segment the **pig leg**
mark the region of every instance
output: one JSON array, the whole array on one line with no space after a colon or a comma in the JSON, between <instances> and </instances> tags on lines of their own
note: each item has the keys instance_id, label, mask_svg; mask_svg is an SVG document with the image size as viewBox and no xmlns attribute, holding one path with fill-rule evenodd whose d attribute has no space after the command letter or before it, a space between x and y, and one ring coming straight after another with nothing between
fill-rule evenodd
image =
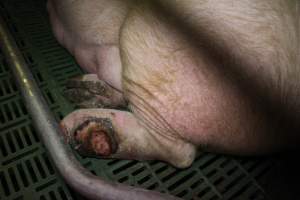
<instances>
[{"instance_id":1,"label":"pig leg","mask_svg":"<svg viewBox=\"0 0 300 200\"><path fill-rule=\"evenodd\" d=\"M64 30L60 20L57 17L57 13L52 1L53 0L48 0L47 3L47 8L51 25L52 27L53 33L58 42L62 45L65 45L64 38Z\"/></svg>"},{"instance_id":2,"label":"pig leg","mask_svg":"<svg viewBox=\"0 0 300 200\"><path fill-rule=\"evenodd\" d=\"M167 133L159 134L148 129L129 112L106 109L82 109L74 112L65 117L61 123L61 126L65 135L67 142L82 155L89 156L107 158L117 158L143 160L162 160L168 162L173 165L180 168L187 167L194 161L196 149L195 146L176 135L176 136Z\"/></svg>"},{"instance_id":3,"label":"pig leg","mask_svg":"<svg viewBox=\"0 0 300 200\"><path fill-rule=\"evenodd\" d=\"M122 108L126 107L126 103L123 97L123 93L109 85L105 81L99 80L96 74L88 74L72 78L67 82L66 86L67 88L64 93L67 99L76 104L77 107L82 108Z\"/></svg>"},{"instance_id":4,"label":"pig leg","mask_svg":"<svg viewBox=\"0 0 300 200\"><path fill-rule=\"evenodd\" d=\"M53 31L59 43L67 49L75 58L80 67L89 73L97 74L99 78L119 90L122 90L121 73L122 69L119 51L119 36L120 28L126 16L129 4L129 1L114 0L110 1L102 0L80 1L66 0L62 1L48 0L47 7Z\"/></svg>"}]
</instances>

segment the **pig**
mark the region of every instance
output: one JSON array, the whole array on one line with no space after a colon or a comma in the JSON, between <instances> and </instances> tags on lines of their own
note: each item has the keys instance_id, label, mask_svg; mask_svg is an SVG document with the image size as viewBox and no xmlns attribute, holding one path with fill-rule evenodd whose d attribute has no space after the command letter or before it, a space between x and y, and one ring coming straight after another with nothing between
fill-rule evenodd
<instances>
[{"instance_id":1,"label":"pig","mask_svg":"<svg viewBox=\"0 0 300 200\"><path fill-rule=\"evenodd\" d=\"M256 155L274 152L296 146L300 142L298 136L300 117L300 72L299 27L300 9L298 0L209 0L152 0L129 1L117 0L49 0L47 6L54 33L59 43L65 47L75 58L80 66L89 73L72 79L67 84L66 95L81 108L62 119L61 126L67 141L82 155L94 157L145 160L161 160L180 168L190 167L198 151L206 151L239 155Z\"/></svg>"}]
</instances>

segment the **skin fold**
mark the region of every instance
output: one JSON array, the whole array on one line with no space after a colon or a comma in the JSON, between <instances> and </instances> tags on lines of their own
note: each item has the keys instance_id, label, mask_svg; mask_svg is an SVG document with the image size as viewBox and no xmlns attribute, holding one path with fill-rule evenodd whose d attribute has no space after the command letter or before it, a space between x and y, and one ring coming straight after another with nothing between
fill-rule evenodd
<instances>
[{"instance_id":1,"label":"skin fold","mask_svg":"<svg viewBox=\"0 0 300 200\"><path fill-rule=\"evenodd\" d=\"M300 15L298 0L243 0L239 1L227 0L218 1L194 0L181 1L177 0L134 1L74 0L57 1L53 0L48 2L49 14L54 33L60 43L72 53L79 64L91 74L76 79L76 84L70 84L68 96L85 93L74 103L86 109L80 109L68 115L61 124L68 141L76 140L77 148L84 154L85 150L93 156L143 160L156 159L166 161L177 167L188 167L195 158L196 150L245 155L268 153L295 146L300 138L296 133L299 128L300 104L299 17ZM117 107L128 107L121 112ZM113 131L108 131L107 127L111 127ZM110 123L99 123L104 120Z\"/></svg>"}]
</instances>

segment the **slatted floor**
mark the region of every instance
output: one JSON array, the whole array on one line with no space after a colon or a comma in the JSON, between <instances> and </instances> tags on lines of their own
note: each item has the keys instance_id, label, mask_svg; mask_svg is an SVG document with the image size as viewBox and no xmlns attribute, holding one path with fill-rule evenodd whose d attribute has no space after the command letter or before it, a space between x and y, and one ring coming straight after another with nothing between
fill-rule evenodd
<instances>
[{"instance_id":1,"label":"slatted floor","mask_svg":"<svg viewBox=\"0 0 300 200\"><path fill-rule=\"evenodd\" d=\"M191 168L183 170L177 169L157 161L146 162L91 159L76 155L82 164L93 173L105 179L173 194L184 199L195 200L241 199L246 200L257 200L269 198L259 182L272 166L272 161L267 159L243 158L235 158L207 153L200 153ZM54 167L32 124L29 116L13 79L8 66L0 51L0 199L10 200L29 199L52 200L82 199L73 191L68 188ZM46 3L44 0L1 0L0 5L0 13L6 20L12 33L49 105L58 120L73 110L74 106L65 100L62 94L65 82L69 78L83 73L74 60L63 48L59 46L52 34L45 7Z\"/></svg>"}]
</instances>

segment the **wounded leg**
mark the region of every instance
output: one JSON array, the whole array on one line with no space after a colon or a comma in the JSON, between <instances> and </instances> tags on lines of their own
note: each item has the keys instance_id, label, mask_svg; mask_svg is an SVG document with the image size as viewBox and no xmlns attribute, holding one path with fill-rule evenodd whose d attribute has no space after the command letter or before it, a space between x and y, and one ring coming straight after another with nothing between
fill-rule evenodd
<instances>
[{"instance_id":1,"label":"wounded leg","mask_svg":"<svg viewBox=\"0 0 300 200\"><path fill-rule=\"evenodd\" d=\"M82 109L74 112L65 117L61 123L61 126L65 135L66 140L81 154L87 156L107 158L116 158L142 160L160 160L165 161L177 167L183 168L190 166L194 159L196 150L195 146L185 141L178 138L165 138L158 134L150 132L143 127L134 116L132 113L108 109Z\"/></svg>"},{"instance_id":2,"label":"wounded leg","mask_svg":"<svg viewBox=\"0 0 300 200\"><path fill-rule=\"evenodd\" d=\"M68 81L66 86L65 95L70 101L74 103L80 108L126 108L126 103L123 97L123 93L117 90L109 85L105 82L101 80L99 80L96 74L89 74L80 76L72 78Z\"/></svg>"}]
</instances>

